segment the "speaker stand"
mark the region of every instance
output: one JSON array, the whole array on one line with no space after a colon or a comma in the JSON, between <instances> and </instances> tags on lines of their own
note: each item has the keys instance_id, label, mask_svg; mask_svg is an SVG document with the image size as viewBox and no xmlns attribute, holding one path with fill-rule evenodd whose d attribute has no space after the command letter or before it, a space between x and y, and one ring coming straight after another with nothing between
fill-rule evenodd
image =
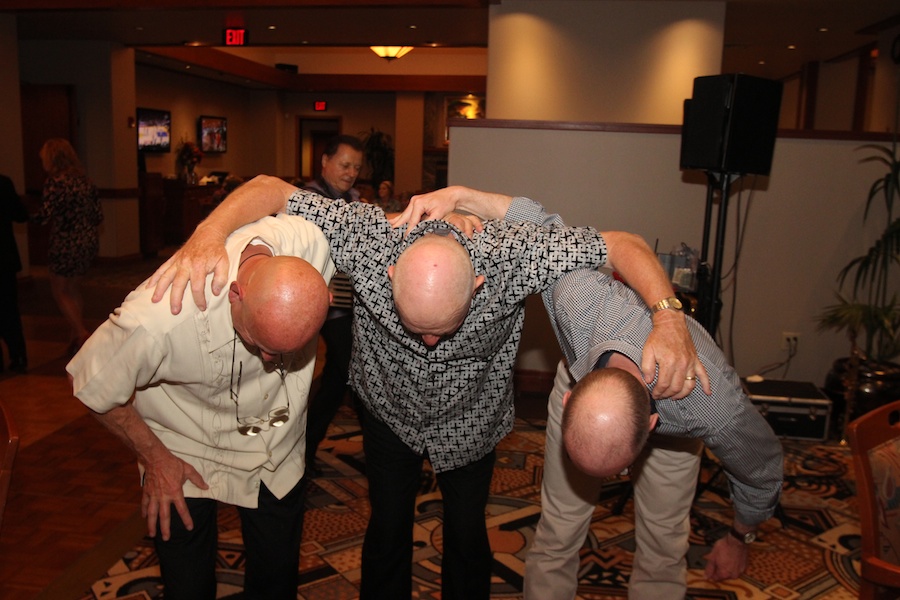
<instances>
[{"instance_id":1,"label":"speaker stand","mask_svg":"<svg viewBox=\"0 0 900 600\"><path fill-rule=\"evenodd\" d=\"M724 253L724 247L728 201L731 183L738 178L739 174L707 172L707 192L704 219L702 248L698 268L698 284L697 291L698 297L697 320L715 340L722 304L720 297L721 283L722 257ZM715 193L719 190L719 207L717 219L714 253L712 264L709 263L709 245L712 221L713 206L715 202Z\"/></svg>"}]
</instances>

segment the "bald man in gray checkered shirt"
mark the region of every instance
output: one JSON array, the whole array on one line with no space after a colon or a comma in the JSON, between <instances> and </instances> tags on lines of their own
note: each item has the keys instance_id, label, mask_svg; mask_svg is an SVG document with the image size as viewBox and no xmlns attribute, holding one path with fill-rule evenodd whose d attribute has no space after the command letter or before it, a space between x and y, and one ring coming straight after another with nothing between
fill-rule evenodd
<instances>
[{"instance_id":1,"label":"bald man in gray checkered shirt","mask_svg":"<svg viewBox=\"0 0 900 600\"><path fill-rule=\"evenodd\" d=\"M754 539L758 525L773 515L781 493L783 461L781 443L742 391L740 380L714 341L698 323L688 317L687 325L713 388L711 397L698 388L681 400L665 398L648 401L655 384L641 371L642 349L653 325L652 312L630 288L599 271L582 270L568 273L542 295L568 367L561 361L549 401L542 493L542 515L526 560L525 598L529 600L569 600L575 597L580 563L579 551L585 540L604 477L617 473L633 462L631 475L634 486L636 547L628 592L630 600L684 599L686 588L685 555L689 547L690 509L696 487L702 443L719 459L729 480L735 515L733 526L723 525L707 561L706 577L714 581L738 577L746 569L748 546ZM618 395L624 386L636 386L634 420L642 424L644 437L650 423L656 426L650 442L639 457L641 436L634 437L626 414L633 408ZM618 445L609 445L610 439L588 439L585 445L572 444L571 430L590 422L593 436L617 437ZM579 382L575 389L592 387L576 400L588 404L589 409L571 418L576 402L569 395L574 382ZM609 423L610 430L599 434L597 423Z\"/></svg>"}]
</instances>

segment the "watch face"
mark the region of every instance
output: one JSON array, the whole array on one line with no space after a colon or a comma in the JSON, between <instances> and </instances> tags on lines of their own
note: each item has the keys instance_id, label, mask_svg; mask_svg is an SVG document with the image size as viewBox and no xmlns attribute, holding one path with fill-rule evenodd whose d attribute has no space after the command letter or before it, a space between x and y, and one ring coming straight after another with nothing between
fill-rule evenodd
<instances>
[{"instance_id":1,"label":"watch face","mask_svg":"<svg viewBox=\"0 0 900 600\"><path fill-rule=\"evenodd\" d=\"M671 309L680 310L682 309L682 303L678 298L674 297L670 297L662 300L652 307L651 311L655 313L659 311L671 308Z\"/></svg>"},{"instance_id":2,"label":"watch face","mask_svg":"<svg viewBox=\"0 0 900 600\"><path fill-rule=\"evenodd\" d=\"M750 544L755 541L757 536L755 532L749 532L743 534L732 528L729 532L731 536L744 543L745 544Z\"/></svg>"}]
</instances>

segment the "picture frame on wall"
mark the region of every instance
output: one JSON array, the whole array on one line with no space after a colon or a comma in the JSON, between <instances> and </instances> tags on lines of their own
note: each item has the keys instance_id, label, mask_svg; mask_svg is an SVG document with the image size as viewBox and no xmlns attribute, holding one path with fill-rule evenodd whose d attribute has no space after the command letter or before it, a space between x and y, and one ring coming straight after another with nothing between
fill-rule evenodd
<instances>
[{"instance_id":1,"label":"picture frame on wall","mask_svg":"<svg viewBox=\"0 0 900 600\"><path fill-rule=\"evenodd\" d=\"M227 151L227 119L224 117L201 115L198 119L198 139L201 150L205 153L223 153Z\"/></svg>"},{"instance_id":2,"label":"picture frame on wall","mask_svg":"<svg viewBox=\"0 0 900 600\"><path fill-rule=\"evenodd\" d=\"M137 108L136 111L138 151L150 153L168 153L171 149L171 111L146 108Z\"/></svg>"},{"instance_id":3,"label":"picture frame on wall","mask_svg":"<svg viewBox=\"0 0 900 600\"><path fill-rule=\"evenodd\" d=\"M485 118L485 98L482 96L478 96L471 94L461 96L449 96L445 97L444 105L445 127L445 143L449 141L449 133L450 123L452 119L481 119Z\"/></svg>"}]
</instances>

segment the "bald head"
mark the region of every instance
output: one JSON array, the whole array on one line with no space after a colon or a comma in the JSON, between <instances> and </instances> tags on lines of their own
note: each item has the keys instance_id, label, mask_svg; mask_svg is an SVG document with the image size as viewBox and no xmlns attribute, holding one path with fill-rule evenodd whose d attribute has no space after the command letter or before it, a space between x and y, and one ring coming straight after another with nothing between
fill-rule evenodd
<instances>
[{"instance_id":1,"label":"bald head","mask_svg":"<svg viewBox=\"0 0 900 600\"><path fill-rule=\"evenodd\" d=\"M389 267L388 273L391 280L395 306L402 322L413 333L421 334L426 343L433 346L440 337L452 334L459 328L468 313L473 295L484 280L483 276L476 276L470 257L466 249L452 237L433 234L427 234L412 244L398 258L396 265Z\"/></svg>"},{"instance_id":2,"label":"bald head","mask_svg":"<svg viewBox=\"0 0 900 600\"><path fill-rule=\"evenodd\" d=\"M650 402L648 390L634 375L618 368L603 368L591 372L576 384L566 402L563 415L562 428L563 439L569 457L576 466L587 474L598 477L606 477L619 473L633 463L646 442L650 428Z\"/></svg>"},{"instance_id":3,"label":"bald head","mask_svg":"<svg viewBox=\"0 0 900 600\"><path fill-rule=\"evenodd\" d=\"M323 324L327 313L330 299L328 288L321 274L303 259L289 256L264 256L245 266L249 268L246 277L239 273L237 281L232 284L230 295L233 321L236 329L244 340L258 347L264 355L285 354L299 350L315 337Z\"/></svg>"}]
</instances>

